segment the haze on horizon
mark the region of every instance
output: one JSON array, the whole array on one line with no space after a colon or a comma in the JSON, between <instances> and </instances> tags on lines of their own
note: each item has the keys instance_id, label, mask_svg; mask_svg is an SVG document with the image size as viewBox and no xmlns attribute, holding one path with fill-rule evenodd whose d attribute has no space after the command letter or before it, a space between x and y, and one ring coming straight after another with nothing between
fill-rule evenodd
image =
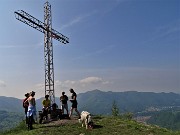
<instances>
[{"instance_id":1,"label":"haze on horizon","mask_svg":"<svg viewBox=\"0 0 180 135\"><path fill-rule=\"evenodd\" d=\"M70 38L70 44L64 45L57 41L53 40L54 58L55 88L55 97L60 96L61 92L64 91L70 96L69 89L72 88L78 93L80 93L96 89L104 91L134 91L171 92L180 93L180 0L75 0L49 0L52 10L52 28ZM44 20L43 16L44 14L43 7L46 0L0 0L0 18L1 16L0 27L1 31L0 36L0 96L23 98L25 93L33 90L36 91L36 97L44 97L44 35L38 31L15 19L14 11L23 10L43 22Z\"/></svg>"}]
</instances>

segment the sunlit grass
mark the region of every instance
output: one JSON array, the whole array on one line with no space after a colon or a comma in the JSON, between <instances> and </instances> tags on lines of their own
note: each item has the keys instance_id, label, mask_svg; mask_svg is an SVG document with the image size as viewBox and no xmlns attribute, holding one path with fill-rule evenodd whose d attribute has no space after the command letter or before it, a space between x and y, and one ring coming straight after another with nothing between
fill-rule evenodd
<instances>
[{"instance_id":1,"label":"sunlit grass","mask_svg":"<svg viewBox=\"0 0 180 135\"><path fill-rule=\"evenodd\" d=\"M133 120L128 120L121 118L117 117L99 116L94 116L95 128L91 130L86 130L85 127L81 127L81 124L77 122L78 123L71 122L71 120L70 120L65 124L58 124L60 125L54 124L34 124L34 129L30 131L28 131L26 126L24 122L20 123L20 125L14 129L6 132L1 135L179 135L180 133L180 132L175 132L168 130L164 128L161 128L157 126L145 125L137 122Z\"/></svg>"}]
</instances>

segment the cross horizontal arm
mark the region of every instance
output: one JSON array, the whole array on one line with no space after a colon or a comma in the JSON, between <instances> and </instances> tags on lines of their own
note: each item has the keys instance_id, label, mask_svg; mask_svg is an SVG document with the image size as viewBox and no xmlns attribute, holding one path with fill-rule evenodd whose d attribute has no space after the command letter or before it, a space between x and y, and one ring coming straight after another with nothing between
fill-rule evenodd
<instances>
[{"instance_id":1,"label":"cross horizontal arm","mask_svg":"<svg viewBox=\"0 0 180 135\"><path fill-rule=\"evenodd\" d=\"M44 33L45 28L44 27L44 23L39 20L35 18L29 14L22 10L19 10L14 12L15 14L16 19L34 28L43 33Z\"/></svg>"},{"instance_id":2,"label":"cross horizontal arm","mask_svg":"<svg viewBox=\"0 0 180 135\"><path fill-rule=\"evenodd\" d=\"M45 31L51 32L50 33L52 38L53 38L65 44L68 43L69 43L69 38L60 33L53 29L49 30L49 28L48 30L46 24L37 19L26 12L22 10L19 10L14 12L15 14L15 18L20 21L34 28L43 33L45 33Z\"/></svg>"},{"instance_id":3,"label":"cross horizontal arm","mask_svg":"<svg viewBox=\"0 0 180 135\"><path fill-rule=\"evenodd\" d=\"M55 39L65 44L68 43L69 43L69 38L65 36L57 31L53 29L51 31L51 36Z\"/></svg>"}]
</instances>

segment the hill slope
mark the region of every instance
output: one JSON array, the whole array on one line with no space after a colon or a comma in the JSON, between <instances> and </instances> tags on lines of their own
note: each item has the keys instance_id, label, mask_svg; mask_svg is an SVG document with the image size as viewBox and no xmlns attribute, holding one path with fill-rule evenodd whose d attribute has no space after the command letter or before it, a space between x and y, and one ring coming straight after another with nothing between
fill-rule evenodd
<instances>
[{"instance_id":1,"label":"hill slope","mask_svg":"<svg viewBox=\"0 0 180 135\"><path fill-rule=\"evenodd\" d=\"M3 135L15 135L13 134L20 135L42 135L40 134L47 135L60 135L58 134L65 135L101 135L99 134L106 135L179 135L180 133L180 132L176 132L170 131L166 129L157 127L157 126L144 125L131 120L125 120L120 118L110 117L103 117L95 116L94 119L95 124L95 128L91 130L86 130L85 127L81 127L81 124L76 121L76 122L69 120L63 123L61 119L58 125L57 123L59 122L49 123L51 124L37 125L39 124L34 125L34 129L30 131L28 131L26 126L22 122L20 126L13 130L11 130L5 133L0 134Z\"/></svg>"},{"instance_id":2,"label":"hill slope","mask_svg":"<svg viewBox=\"0 0 180 135\"><path fill-rule=\"evenodd\" d=\"M24 115L19 113L11 112L4 111L0 111L0 131L3 131L14 127L18 125L20 121L21 122L23 119Z\"/></svg>"},{"instance_id":3,"label":"hill slope","mask_svg":"<svg viewBox=\"0 0 180 135\"><path fill-rule=\"evenodd\" d=\"M10 97L0 96L0 110L11 112L23 112L22 104L22 100L12 97Z\"/></svg>"},{"instance_id":4,"label":"hill slope","mask_svg":"<svg viewBox=\"0 0 180 135\"><path fill-rule=\"evenodd\" d=\"M91 91L84 93L82 93L78 94L78 98L79 108L81 110L86 110L92 112L90 113L99 114L111 114L111 110L113 102L114 101L116 101L117 105L119 108L121 112L139 112L144 110L150 107L159 107L176 106L180 106L180 96L179 94L171 93L163 93L143 92L130 91L126 92L114 92L108 91L110 92L105 92L98 90L93 90L95 91Z\"/></svg>"},{"instance_id":5,"label":"hill slope","mask_svg":"<svg viewBox=\"0 0 180 135\"><path fill-rule=\"evenodd\" d=\"M173 130L180 130L180 111L161 111L159 112L154 112L150 118L147 122L152 124L159 125L159 126L167 128Z\"/></svg>"}]
</instances>

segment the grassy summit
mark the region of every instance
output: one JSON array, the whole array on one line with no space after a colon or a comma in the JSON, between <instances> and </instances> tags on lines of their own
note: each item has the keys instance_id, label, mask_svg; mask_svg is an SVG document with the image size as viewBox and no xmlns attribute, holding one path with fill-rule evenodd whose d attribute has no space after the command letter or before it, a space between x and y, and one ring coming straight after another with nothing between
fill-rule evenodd
<instances>
[{"instance_id":1,"label":"grassy summit","mask_svg":"<svg viewBox=\"0 0 180 135\"><path fill-rule=\"evenodd\" d=\"M81 127L81 124L77 122L79 121L77 120L61 120L52 122L48 124L44 124L40 125L41 124L36 124L34 125L34 129L30 131L28 131L26 126L23 121L19 126L12 130L11 130L1 134L4 135L179 135L180 131L176 132L171 131L164 128L156 127L158 126L146 125L137 122L133 120L126 120L118 117L102 116L94 116L95 128L91 130L86 130L85 127Z\"/></svg>"}]
</instances>

